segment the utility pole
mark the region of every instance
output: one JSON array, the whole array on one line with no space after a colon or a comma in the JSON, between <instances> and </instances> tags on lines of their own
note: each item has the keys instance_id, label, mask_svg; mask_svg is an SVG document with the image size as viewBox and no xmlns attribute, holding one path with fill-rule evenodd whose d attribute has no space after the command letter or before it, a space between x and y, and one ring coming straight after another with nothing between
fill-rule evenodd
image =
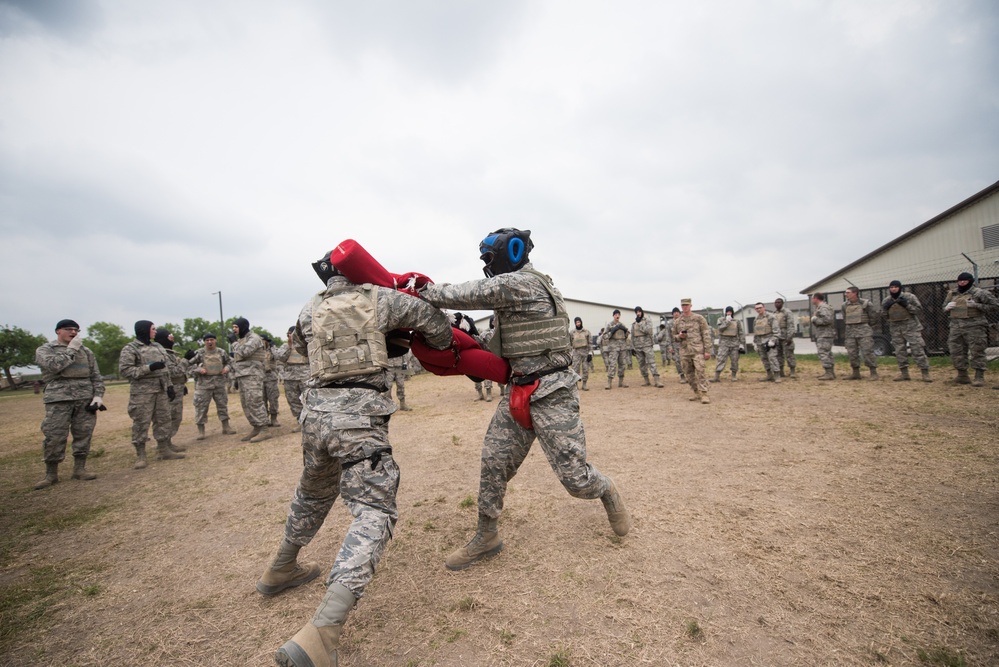
<instances>
[{"instance_id":1,"label":"utility pole","mask_svg":"<svg viewBox=\"0 0 999 667\"><path fill-rule=\"evenodd\" d=\"M222 294L221 289L220 291L211 293L214 295L218 294L219 305L220 331L220 335L224 337L226 336L224 321L222 301ZM227 348L232 346L227 346Z\"/></svg>"}]
</instances>

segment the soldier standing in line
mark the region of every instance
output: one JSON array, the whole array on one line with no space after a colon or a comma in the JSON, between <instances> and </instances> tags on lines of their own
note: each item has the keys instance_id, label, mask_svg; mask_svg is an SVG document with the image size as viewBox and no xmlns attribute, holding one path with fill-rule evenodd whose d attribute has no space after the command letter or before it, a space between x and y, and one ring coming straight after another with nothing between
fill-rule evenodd
<instances>
[{"instance_id":1,"label":"soldier standing in line","mask_svg":"<svg viewBox=\"0 0 999 667\"><path fill-rule=\"evenodd\" d=\"M134 469L141 469L147 466L145 446L150 425L157 444L157 457L160 461L186 458L171 444L172 422L170 402L177 397L169 376L167 355L165 349L155 341L156 328L151 321L142 320L135 323L136 339L127 344L121 351L119 361L119 373L130 381L128 415L133 420L132 431L132 442L138 454Z\"/></svg>"},{"instance_id":2,"label":"soldier standing in line","mask_svg":"<svg viewBox=\"0 0 999 667\"><path fill-rule=\"evenodd\" d=\"M37 348L34 363L41 369L44 393L45 416L40 427L44 436L43 457L46 467L45 477L35 485L34 489L42 489L58 482L58 466L65 458L68 438L71 432L73 437L72 448L74 460L73 480L94 480L97 476L85 470L98 410L106 410L102 399L105 389L95 357L91 350L84 346L79 325L71 319L59 320L55 327L56 339Z\"/></svg>"},{"instance_id":3,"label":"soldier standing in line","mask_svg":"<svg viewBox=\"0 0 999 667\"><path fill-rule=\"evenodd\" d=\"M682 314L673 322L673 341L679 341L684 374L694 394L690 401L700 400L701 404L709 404L708 387L704 370L705 361L710 360L713 344L709 325L704 317L692 311L692 300L684 297L681 301Z\"/></svg>"},{"instance_id":4,"label":"soldier standing in line","mask_svg":"<svg viewBox=\"0 0 999 667\"><path fill-rule=\"evenodd\" d=\"M671 327L666 324L666 320L663 315L660 319L659 329L656 334L655 341L660 346L661 362L661 367L664 373L668 372L668 369L672 362L672 340Z\"/></svg>"},{"instance_id":5,"label":"soldier standing in line","mask_svg":"<svg viewBox=\"0 0 999 667\"><path fill-rule=\"evenodd\" d=\"M823 381L835 380L834 365L834 357L832 351L833 342L835 337L835 314L832 308L827 302L823 293L817 292L812 295L811 300L815 310L810 319L811 327L811 337L816 343L818 358L825 372L816 378Z\"/></svg>"},{"instance_id":6,"label":"soldier standing in line","mask_svg":"<svg viewBox=\"0 0 999 667\"><path fill-rule=\"evenodd\" d=\"M310 381L303 397L302 427L303 471L294 494L278 553L255 587L261 594L272 595L315 579L321 570L316 563L297 563L298 551L313 540L339 494L354 517L327 579L327 590L311 621L279 649L274 659L283 667L320 667L336 665L341 632L349 614L363 594L392 535L398 516L396 496L401 476L388 439L388 420L397 407L384 396L388 360L386 334L404 327L421 332L430 347L446 350L452 342L451 326L445 315L427 303L396 290L368 285L355 285L337 271L328 254L312 265L325 286L300 312L292 346L310 360Z\"/></svg>"},{"instance_id":7,"label":"soldier standing in line","mask_svg":"<svg viewBox=\"0 0 999 667\"><path fill-rule=\"evenodd\" d=\"M708 381L716 383L720 381L720 376L729 360L731 361L731 382L737 381L737 375L739 368L740 354L745 353L746 338L742 322L734 318L734 310L733 306L726 306L725 311L725 317L719 324L719 346L714 378Z\"/></svg>"},{"instance_id":8,"label":"soldier standing in line","mask_svg":"<svg viewBox=\"0 0 999 667\"><path fill-rule=\"evenodd\" d=\"M859 298L859 289L851 285L845 291L846 299L842 306L845 325L845 343L850 359L852 370L851 380L860 380L861 356L869 368L871 380L878 380L877 365L877 359L874 351L873 326L879 322L879 310L870 300Z\"/></svg>"},{"instance_id":9,"label":"soldier standing in line","mask_svg":"<svg viewBox=\"0 0 999 667\"><path fill-rule=\"evenodd\" d=\"M767 374L765 378L758 379L761 382L781 382L778 364L777 351L781 337L781 330L775 314L767 312L763 303L759 302L753 307L757 313L754 325L754 345L759 353L765 370Z\"/></svg>"},{"instance_id":10,"label":"soldier standing in line","mask_svg":"<svg viewBox=\"0 0 999 667\"><path fill-rule=\"evenodd\" d=\"M929 372L929 364L922 335L922 325L919 319L922 313L922 305L913 293L903 293L901 281L893 280L889 286L889 296L882 301L882 308L886 314L900 374L894 381L909 381L909 352L919 368L924 382L932 382Z\"/></svg>"},{"instance_id":11,"label":"soldier standing in line","mask_svg":"<svg viewBox=\"0 0 999 667\"><path fill-rule=\"evenodd\" d=\"M265 407L269 415L268 427L278 427L277 417L279 410L279 401L280 397L279 382L273 351L273 340L267 335L261 337L264 343L264 361L263 398Z\"/></svg>"},{"instance_id":12,"label":"soldier standing in line","mask_svg":"<svg viewBox=\"0 0 999 667\"><path fill-rule=\"evenodd\" d=\"M949 314L949 325L948 346L953 366L957 371L956 384L970 384L977 387L985 385L984 374L987 362L985 351L988 341L988 324L987 315L999 311L999 300L994 294L973 285L974 275L963 271L958 277L956 287L950 290L945 299L944 311ZM971 381L968 375L969 359L971 368L975 369L975 379Z\"/></svg>"},{"instance_id":13,"label":"soldier standing in line","mask_svg":"<svg viewBox=\"0 0 999 667\"><path fill-rule=\"evenodd\" d=\"M785 303L783 299L779 298L774 301L775 310L774 314L782 334L778 340L777 355L777 371L779 371L779 377L784 377L784 365L786 361L789 370L788 377L796 380L796 364L794 335L796 331L796 323L794 314L790 310L784 309Z\"/></svg>"},{"instance_id":14,"label":"soldier standing in line","mask_svg":"<svg viewBox=\"0 0 999 667\"><path fill-rule=\"evenodd\" d=\"M525 459L537 438L557 477L572 497L601 500L614 533L622 537L628 533L632 521L612 480L587 462L584 428L579 413L578 376L570 367L572 360L568 317L563 298L549 277L535 270L528 258L533 247L529 232L505 227L487 236L479 245L485 279L456 284L428 284L420 295L434 306L495 310L498 332L491 341L490 350L509 361L512 371L510 396L501 399L486 433L483 443L478 502L479 516L476 534L469 543L449 555L445 564L448 569L459 570L501 551L503 544L497 528L508 483Z\"/></svg>"},{"instance_id":15,"label":"soldier standing in line","mask_svg":"<svg viewBox=\"0 0 999 667\"><path fill-rule=\"evenodd\" d=\"M572 369L582 377L582 391L588 391L587 384L589 373L589 365L588 358L590 353L591 337L589 330L583 327L583 323L580 317L574 317L574 329L571 333L572 357Z\"/></svg>"},{"instance_id":16,"label":"soldier standing in line","mask_svg":"<svg viewBox=\"0 0 999 667\"><path fill-rule=\"evenodd\" d=\"M681 360L681 342L673 334L673 325L681 317L681 310L675 306L671 311L672 321L669 326L672 343L672 355L675 367L679 377L679 382L682 384L688 382L684 374L683 366Z\"/></svg>"},{"instance_id":17,"label":"soldier standing in line","mask_svg":"<svg viewBox=\"0 0 999 667\"><path fill-rule=\"evenodd\" d=\"M231 375L238 384L241 403L244 413L252 428L251 432L240 441L261 442L271 437L264 431L268 425L268 414L264 402L264 365L266 357L265 344L262 338L250 329L250 322L245 318L240 317L234 320L231 337L232 347Z\"/></svg>"},{"instance_id":18,"label":"soldier standing in line","mask_svg":"<svg viewBox=\"0 0 999 667\"><path fill-rule=\"evenodd\" d=\"M631 336L634 350L638 359L640 372L643 378L643 386L651 386L649 378L650 371L654 381L655 387L663 388L654 354L653 326L651 321L644 316L644 310L640 307L634 307L636 319L631 328Z\"/></svg>"},{"instance_id":19,"label":"soldier standing in line","mask_svg":"<svg viewBox=\"0 0 999 667\"><path fill-rule=\"evenodd\" d=\"M182 422L184 405L183 398L188 392L186 385L187 379L187 360L179 358L173 350L174 338L171 332L166 329L157 329L155 336L155 341L164 348L167 359L167 368L169 379L174 391L175 397L169 403L171 411L171 440L177 433ZM186 447L175 444L170 445L176 451L186 451Z\"/></svg>"},{"instance_id":20,"label":"soldier standing in line","mask_svg":"<svg viewBox=\"0 0 999 667\"><path fill-rule=\"evenodd\" d=\"M486 349L493 336L495 335L495 317L490 315L489 322L489 329L476 337L480 345L485 349ZM493 384L492 380L488 379L484 379L482 384L485 389L487 402L491 402L492 400L491 392ZM501 388L501 394L504 393Z\"/></svg>"},{"instance_id":21,"label":"soldier standing in line","mask_svg":"<svg viewBox=\"0 0 999 667\"><path fill-rule=\"evenodd\" d=\"M223 434L236 434L230 427L228 411L227 382L230 360L228 353L217 346L216 336L210 332L203 335L204 347L197 350L190 360L190 371L195 379L195 389L193 402L198 433L197 440L205 439L205 428L210 403L214 399L218 416L223 428Z\"/></svg>"},{"instance_id":22,"label":"soldier standing in line","mask_svg":"<svg viewBox=\"0 0 999 667\"><path fill-rule=\"evenodd\" d=\"M300 432L301 428L298 422L303 408L301 396L305 389L305 385L309 378L309 361L307 357L295 350L292 344L292 337L295 329L293 325L287 331L287 342L274 352L274 359L282 363L282 378L284 383L285 397L296 424L291 432ZM403 410L409 410L404 405L404 391L401 386L399 392L400 399L403 403Z\"/></svg>"},{"instance_id":23,"label":"soldier standing in line","mask_svg":"<svg viewBox=\"0 0 999 667\"><path fill-rule=\"evenodd\" d=\"M384 396L391 401L392 395L392 386L395 385L396 389L396 394L399 400L399 409L402 411L412 411L406 404L405 383L409 368L408 360L410 353L406 352L405 354L388 357L388 367L385 369L386 373L386 390Z\"/></svg>"},{"instance_id":24,"label":"soldier standing in line","mask_svg":"<svg viewBox=\"0 0 999 667\"><path fill-rule=\"evenodd\" d=\"M613 378L617 374L619 387L628 387L624 383L625 370L630 354L630 348L628 343L629 331L620 321L621 314L620 310L615 309L612 314L613 320L608 322L604 329L603 339L606 351L605 362L607 369L607 385L604 389L611 390Z\"/></svg>"}]
</instances>

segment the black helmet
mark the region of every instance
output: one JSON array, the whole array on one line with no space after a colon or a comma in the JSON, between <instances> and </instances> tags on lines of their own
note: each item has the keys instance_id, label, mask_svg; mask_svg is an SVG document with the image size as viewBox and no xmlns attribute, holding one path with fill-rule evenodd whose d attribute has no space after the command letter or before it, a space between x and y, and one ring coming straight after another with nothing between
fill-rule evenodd
<instances>
[{"instance_id":1,"label":"black helmet","mask_svg":"<svg viewBox=\"0 0 999 667\"><path fill-rule=\"evenodd\" d=\"M487 278L515 271L523 267L528 261L528 256L533 247L528 229L523 231L513 228L503 228L493 232L480 242L480 258L484 263L483 271Z\"/></svg>"},{"instance_id":2,"label":"black helmet","mask_svg":"<svg viewBox=\"0 0 999 667\"><path fill-rule=\"evenodd\" d=\"M328 282L330 278L336 275L340 275L339 271L332 265L331 260L332 250L318 260L312 263L312 266L317 274L323 282L324 286Z\"/></svg>"}]
</instances>

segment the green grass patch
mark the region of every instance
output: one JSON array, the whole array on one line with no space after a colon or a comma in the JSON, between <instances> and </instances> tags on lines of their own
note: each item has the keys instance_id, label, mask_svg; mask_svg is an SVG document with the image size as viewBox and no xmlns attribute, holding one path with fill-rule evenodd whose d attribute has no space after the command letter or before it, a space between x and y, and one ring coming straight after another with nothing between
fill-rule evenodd
<instances>
[{"instance_id":1,"label":"green grass patch","mask_svg":"<svg viewBox=\"0 0 999 667\"><path fill-rule=\"evenodd\" d=\"M558 649L549 656L544 664L548 667L571 667L571 652L566 646Z\"/></svg>"},{"instance_id":2,"label":"green grass patch","mask_svg":"<svg viewBox=\"0 0 999 667\"><path fill-rule=\"evenodd\" d=\"M20 530L31 534L38 534L55 530L64 530L81 526L95 521L110 511L111 507L107 505L96 505L98 506L78 508L69 512L60 514L51 514L47 512L39 512L26 516L22 522Z\"/></svg>"},{"instance_id":3,"label":"green grass patch","mask_svg":"<svg viewBox=\"0 0 999 667\"><path fill-rule=\"evenodd\" d=\"M476 504L476 500L471 494L467 495L460 501L459 506L462 509L472 508Z\"/></svg>"},{"instance_id":4,"label":"green grass patch","mask_svg":"<svg viewBox=\"0 0 999 667\"><path fill-rule=\"evenodd\" d=\"M690 639L700 640L704 638L704 632L696 619L687 620L686 627L686 634Z\"/></svg>"},{"instance_id":5,"label":"green grass patch","mask_svg":"<svg viewBox=\"0 0 999 667\"><path fill-rule=\"evenodd\" d=\"M967 665L965 658L960 652L952 652L948 647L933 647L935 648L925 649L921 648L917 649L917 656L921 662L933 665L939 665L943 667L966 667Z\"/></svg>"},{"instance_id":6,"label":"green grass patch","mask_svg":"<svg viewBox=\"0 0 999 667\"><path fill-rule=\"evenodd\" d=\"M49 608L57 602L57 594L64 589L64 583L54 567L50 566L32 567L25 581L0 588L0 627L0 652L5 651L20 636L38 626Z\"/></svg>"}]
</instances>

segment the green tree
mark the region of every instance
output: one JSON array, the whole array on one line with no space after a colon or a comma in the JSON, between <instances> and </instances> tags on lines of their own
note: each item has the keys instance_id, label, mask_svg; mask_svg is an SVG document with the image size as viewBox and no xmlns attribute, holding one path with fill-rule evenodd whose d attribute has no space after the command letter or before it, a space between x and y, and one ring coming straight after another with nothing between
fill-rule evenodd
<instances>
[{"instance_id":1,"label":"green tree","mask_svg":"<svg viewBox=\"0 0 999 667\"><path fill-rule=\"evenodd\" d=\"M124 329L118 325L106 322L96 322L87 329L87 335L84 340L85 344L94 354L102 374L114 374L117 378L119 373L118 364L121 351L125 345L129 343L131 338L125 334Z\"/></svg>"},{"instance_id":2,"label":"green tree","mask_svg":"<svg viewBox=\"0 0 999 667\"><path fill-rule=\"evenodd\" d=\"M47 337L40 335L34 335L27 331L16 326L4 325L0 330L0 364L10 386L14 389L18 388L11 373L11 367L34 366L35 350L40 346L48 342Z\"/></svg>"}]
</instances>

